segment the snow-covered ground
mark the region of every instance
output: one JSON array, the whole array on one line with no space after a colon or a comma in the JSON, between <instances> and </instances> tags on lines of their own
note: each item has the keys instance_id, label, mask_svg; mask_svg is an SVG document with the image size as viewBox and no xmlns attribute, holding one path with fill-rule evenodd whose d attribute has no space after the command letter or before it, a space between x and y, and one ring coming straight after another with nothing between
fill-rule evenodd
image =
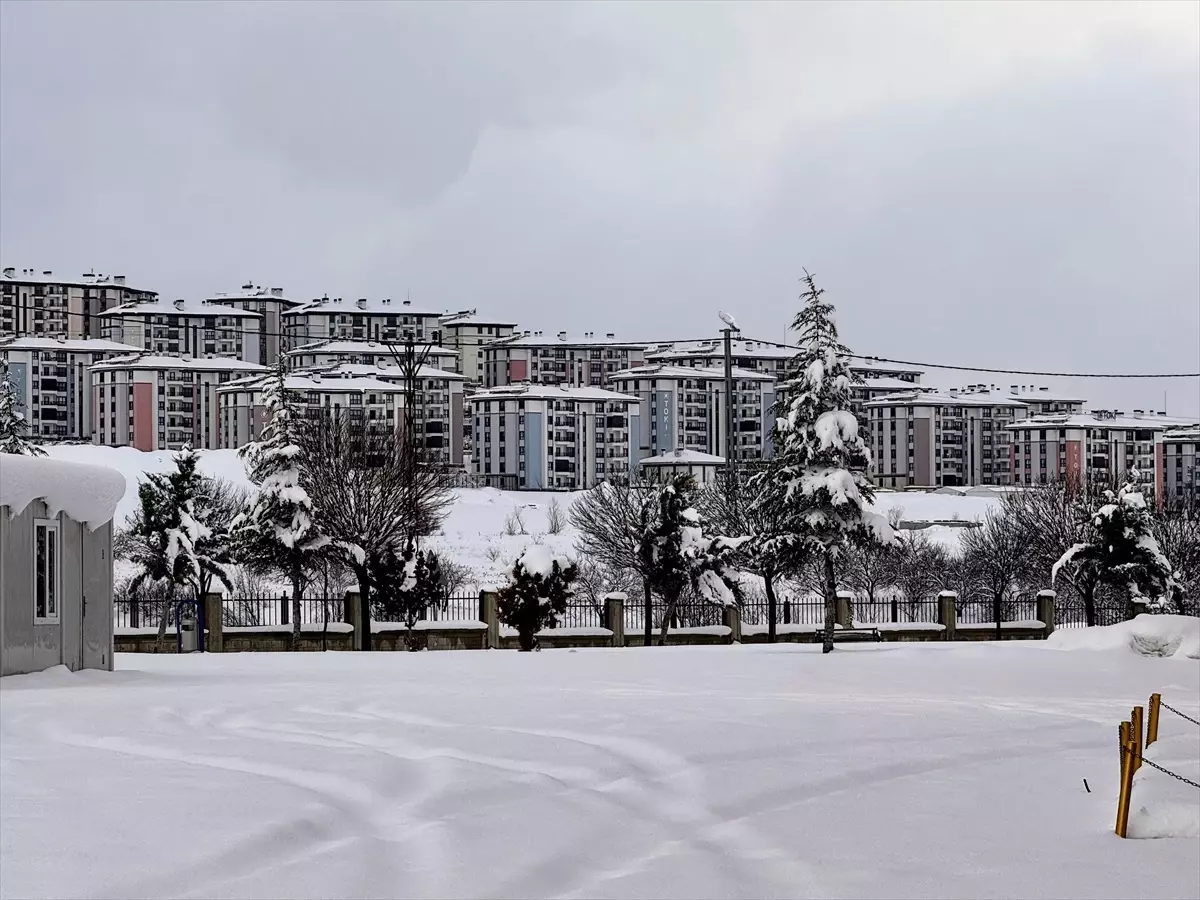
<instances>
[{"instance_id":1,"label":"snow-covered ground","mask_svg":"<svg viewBox=\"0 0 1200 900\"><path fill-rule=\"evenodd\" d=\"M1045 643L852 646L826 657L804 645L578 651L117 657L118 672L16 676L0 681L0 895L7 897L895 897L1196 898L1200 893L1200 842L1185 838L1123 841L1112 834L1117 765L1116 725L1154 690L1191 716L1200 710L1197 661L1184 657L1150 658L1124 647L1068 653ZM1135 787L1133 829L1140 834L1195 834L1200 808L1197 791L1144 766ZM1200 729L1167 714L1149 757L1194 780L1200 772Z\"/></svg>"},{"instance_id":2,"label":"snow-covered ground","mask_svg":"<svg viewBox=\"0 0 1200 900\"><path fill-rule=\"evenodd\" d=\"M551 502L557 501L565 511L579 494L539 492L507 492L489 488L460 490L440 533L432 538L428 545L471 569L477 585L503 576L523 550L537 539L556 552L574 557L575 532L569 526L559 535L548 534L547 515ZM52 458L109 466L124 474L129 488L117 509L115 522L122 523L137 507L137 485L147 472L169 471L173 454L168 451L144 452L126 447L117 448L86 445L59 445L48 448ZM998 504L999 499L913 492L880 492L873 508L884 516L895 507L901 510L904 519L916 522L967 521L982 519L988 509ZM199 469L203 474L223 478L235 484L250 487L243 464L234 450L198 451ZM961 529L936 524L924 530L925 536L952 549L957 548ZM527 534L506 535L506 522L515 510L520 514Z\"/></svg>"}]
</instances>

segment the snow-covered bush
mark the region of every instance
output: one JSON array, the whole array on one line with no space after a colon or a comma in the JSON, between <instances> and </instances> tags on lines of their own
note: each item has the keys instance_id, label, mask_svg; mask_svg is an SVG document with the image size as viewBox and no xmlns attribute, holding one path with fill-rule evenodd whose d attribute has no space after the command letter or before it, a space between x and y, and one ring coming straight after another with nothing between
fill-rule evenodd
<instances>
[{"instance_id":1,"label":"snow-covered bush","mask_svg":"<svg viewBox=\"0 0 1200 900\"><path fill-rule=\"evenodd\" d=\"M568 600L574 593L573 583L577 573L576 567L565 557L555 555L545 545L530 545L515 562L509 577L509 583L499 591L498 614L501 622L517 630L520 649L525 652L535 648L537 631L556 625L559 617L565 613Z\"/></svg>"},{"instance_id":2,"label":"snow-covered bush","mask_svg":"<svg viewBox=\"0 0 1200 900\"><path fill-rule=\"evenodd\" d=\"M410 650L416 649L413 628L425 612L440 605L445 595L438 559L434 553L419 549L411 542L399 557L389 554L371 563L370 569L374 590L374 617L381 621L401 621L407 628L406 642Z\"/></svg>"}]
</instances>

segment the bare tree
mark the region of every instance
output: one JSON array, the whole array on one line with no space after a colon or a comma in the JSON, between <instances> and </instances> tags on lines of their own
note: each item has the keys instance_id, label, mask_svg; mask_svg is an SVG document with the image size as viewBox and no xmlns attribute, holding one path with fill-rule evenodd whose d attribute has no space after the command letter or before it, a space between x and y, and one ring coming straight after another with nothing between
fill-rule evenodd
<instances>
[{"instance_id":1,"label":"bare tree","mask_svg":"<svg viewBox=\"0 0 1200 900\"><path fill-rule=\"evenodd\" d=\"M910 621L915 620L921 602L944 587L946 580L947 555L944 549L931 541L922 530L902 530L897 533L897 541L889 561L892 568L889 577L905 600L905 618ZM899 620L899 600L894 594L891 602L893 622Z\"/></svg>"},{"instance_id":2,"label":"bare tree","mask_svg":"<svg viewBox=\"0 0 1200 900\"><path fill-rule=\"evenodd\" d=\"M1018 589L1030 547L1028 536L1013 517L1000 510L990 510L980 527L967 529L961 538L962 550L968 564L975 572L991 597L997 640L1001 638L1004 605L1012 594Z\"/></svg>"},{"instance_id":3,"label":"bare tree","mask_svg":"<svg viewBox=\"0 0 1200 900\"><path fill-rule=\"evenodd\" d=\"M566 526L567 522L566 514L560 501L555 497L550 500L547 510L547 530L549 534L556 535L561 533Z\"/></svg>"},{"instance_id":4,"label":"bare tree","mask_svg":"<svg viewBox=\"0 0 1200 900\"><path fill-rule=\"evenodd\" d=\"M605 482L587 492L571 505L569 517L578 534L575 544L580 559L587 557L613 571L634 571L642 585L645 612L644 623L645 645L649 646L652 640L653 604L649 573L646 562L639 553L639 543L643 530L643 499L654 489L642 483Z\"/></svg>"},{"instance_id":5,"label":"bare tree","mask_svg":"<svg viewBox=\"0 0 1200 900\"><path fill-rule=\"evenodd\" d=\"M336 416L322 415L309 421L298 439L307 460L305 486L312 500L321 530L342 553L345 564L353 570L358 582L363 629L362 649L371 649L370 600L374 571L388 565L387 558L401 554L408 545L436 531L454 499L446 471L427 460L403 433L374 423L353 422L344 414Z\"/></svg>"},{"instance_id":6,"label":"bare tree","mask_svg":"<svg viewBox=\"0 0 1200 900\"><path fill-rule=\"evenodd\" d=\"M1169 498L1154 517L1152 525L1155 536L1163 553L1171 562L1174 568L1174 579L1178 589L1178 595L1175 599L1176 611L1185 614L1200 615L1200 506L1195 495L1187 497Z\"/></svg>"},{"instance_id":7,"label":"bare tree","mask_svg":"<svg viewBox=\"0 0 1200 900\"><path fill-rule=\"evenodd\" d=\"M577 573L575 584L576 595L585 598L596 611L603 615L605 607L604 600L609 593L619 592L633 597L642 592L642 582L636 571L626 568L614 569L590 556L584 554L574 563Z\"/></svg>"}]
</instances>

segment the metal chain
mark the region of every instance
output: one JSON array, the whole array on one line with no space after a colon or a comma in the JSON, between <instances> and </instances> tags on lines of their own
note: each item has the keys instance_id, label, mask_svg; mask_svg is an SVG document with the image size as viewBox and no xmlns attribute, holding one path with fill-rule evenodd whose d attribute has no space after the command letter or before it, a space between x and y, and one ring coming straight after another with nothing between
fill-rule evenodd
<instances>
[{"instance_id":1,"label":"metal chain","mask_svg":"<svg viewBox=\"0 0 1200 900\"><path fill-rule=\"evenodd\" d=\"M1160 700L1159 704L1161 708L1164 708L1195 725L1200 726L1200 720L1192 717L1174 708Z\"/></svg>"},{"instance_id":2,"label":"metal chain","mask_svg":"<svg viewBox=\"0 0 1200 900\"><path fill-rule=\"evenodd\" d=\"M1200 789L1200 784L1165 768L1146 758L1135 751L1129 751L1123 746L1119 739L1119 748L1123 757L1127 753L1141 762L1171 777L1195 788Z\"/></svg>"}]
</instances>

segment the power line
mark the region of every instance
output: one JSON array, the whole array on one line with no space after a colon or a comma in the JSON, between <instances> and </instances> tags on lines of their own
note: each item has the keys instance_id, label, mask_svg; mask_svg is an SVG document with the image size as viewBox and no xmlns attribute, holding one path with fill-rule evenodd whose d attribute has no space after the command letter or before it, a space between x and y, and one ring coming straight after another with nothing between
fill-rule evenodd
<instances>
[{"instance_id":1,"label":"power line","mask_svg":"<svg viewBox=\"0 0 1200 900\"><path fill-rule=\"evenodd\" d=\"M849 354L850 358L867 361L926 368L933 368L969 372L1067 378L1145 379L1184 378L1200 378L1200 372L1190 373L1083 373L994 368L979 366L968 366L903 360L871 355ZM801 346L753 338L746 338L757 343L788 349L801 350Z\"/></svg>"}]
</instances>

